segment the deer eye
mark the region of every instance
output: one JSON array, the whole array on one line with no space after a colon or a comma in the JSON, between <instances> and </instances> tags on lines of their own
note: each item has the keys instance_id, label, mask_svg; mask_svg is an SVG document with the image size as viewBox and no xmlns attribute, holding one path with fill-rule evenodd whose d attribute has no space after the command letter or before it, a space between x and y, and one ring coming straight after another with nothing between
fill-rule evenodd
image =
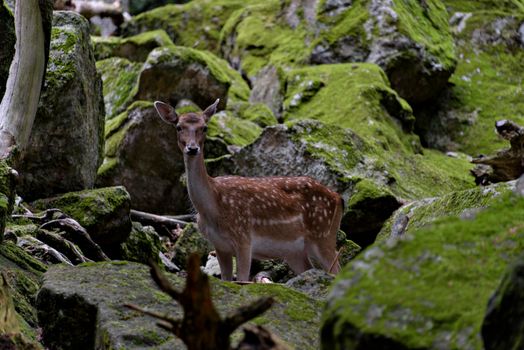
<instances>
[{"instance_id":1,"label":"deer eye","mask_svg":"<svg viewBox=\"0 0 524 350\"><path fill-rule=\"evenodd\" d=\"M207 126L204 126L202 130L204 131L202 132L207 132L208 128Z\"/></svg>"},{"instance_id":2,"label":"deer eye","mask_svg":"<svg viewBox=\"0 0 524 350\"><path fill-rule=\"evenodd\" d=\"M176 126L176 129L179 133L182 129L182 127L180 126Z\"/></svg>"}]
</instances>

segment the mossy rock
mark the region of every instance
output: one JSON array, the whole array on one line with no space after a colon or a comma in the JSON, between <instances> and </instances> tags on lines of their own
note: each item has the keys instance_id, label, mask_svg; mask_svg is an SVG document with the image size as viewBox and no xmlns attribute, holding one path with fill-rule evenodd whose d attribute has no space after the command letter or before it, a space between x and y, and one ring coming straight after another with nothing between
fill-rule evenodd
<instances>
[{"instance_id":1,"label":"mossy rock","mask_svg":"<svg viewBox=\"0 0 524 350\"><path fill-rule=\"evenodd\" d=\"M115 57L97 61L96 66L98 71L101 76L103 83L104 100L106 115L106 120L110 119L123 112L132 101L132 97L137 85L142 64L138 63L132 62L124 58Z\"/></svg>"},{"instance_id":2,"label":"mossy rock","mask_svg":"<svg viewBox=\"0 0 524 350\"><path fill-rule=\"evenodd\" d=\"M173 248L174 255L173 262L178 266L187 266L189 256L193 253L197 253L201 258L201 264L205 265L209 252L215 248L212 245L197 228L196 225L188 224L183 230L177 240Z\"/></svg>"},{"instance_id":3,"label":"mossy rock","mask_svg":"<svg viewBox=\"0 0 524 350\"><path fill-rule=\"evenodd\" d=\"M0 161L0 246L3 241L3 237L7 222L11 219L11 213L13 212L15 199L15 188L17 183L18 177L17 173L9 166L7 161L5 159Z\"/></svg>"},{"instance_id":4,"label":"mossy rock","mask_svg":"<svg viewBox=\"0 0 524 350\"><path fill-rule=\"evenodd\" d=\"M448 218L439 221L430 227L415 230L393 243L381 242L364 251L338 275L325 308L321 333L322 349L479 349L483 348L480 331L489 297L497 286L508 264L524 250L524 198L509 194L502 197L472 219Z\"/></svg>"},{"instance_id":5,"label":"mossy rock","mask_svg":"<svg viewBox=\"0 0 524 350\"><path fill-rule=\"evenodd\" d=\"M426 1L422 4L415 0L397 0L379 4L373 1L317 1L314 6L305 1L287 1L272 0L247 6L231 15L221 33L222 53L233 65L239 67L250 79L268 64L287 68L313 64L352 62L369 62L378 64L383 68L397 91L412 103L420 103L436 96L445 85L456 64L454 46L448 23L448 13L440 0Z\"/></svg>"},{"instance_id":6,"label":"mossy rock","mask_svg":"<svg viewBox=\"0 0 524 350\"><path fill-rule=\"evenodd\" d=\"M159 28L165 30L174 43L181 46L192 47L198 49L207 50L217 53L219 47L218 43L221 29L231 13L245 6L246 0L193 0L186 4L180 5L168 5L146 12L134 17L124 25L122 31L125 36L130 36L145 32ZM252 0L248 0L248 2L255 2Z\"/></svg>"},{"instance_id":7,"label":"mossy rock","mask_svg":"<svg viewBox=\"0 0 524 350\"><path fill-rule=\"evenodd\" d=\"M130 196L126 189L121 186L114 187L102 188L67 193L57 197L44 199L33 202L32 206L41 210L57 208L74 219L87 230L92 239L104 249L109 254L106 250L111 249L125 241L129 235L131 230L130 209Z\"/></svg>"},{"instance_id":8,"label":"mossy rock","mask_svg":"<svg viewBox=\"0 0 524 350\"><path fill-rule=\"evenodd\" d=\"M216 99L220 99L218 110L230 108L235 104L247 101L249 94L249 88L238 72L231 68L228 63L209 52L178 46L156 48L151 52L142 69L137 90L134 96L134 100L162 100L173 105L184 98L192 101L202 109L214 103Z\"/></svg>"},{"instance_id":9,"label":"mossy rock","mask_svg":"<svg viewBox=\"0 0 524 350\"><path fill-rule=\"evenodd\" d=\"M35 296L40 287L42 274L47 270L47 267L10 241L0 244L0 272L6 276L9 285L10 294L12 295L17 316L17 321L21 331L24 335L30 339L35 340L37 336L36 330L38 326L38 322L35 307Z\"/></svg>"},{"instance_id":10,"label":"mossy rock","mask_svg":"<svg viewBox=\"0 0 524 350\"><path fill-rule=\"evenodd\" d=\"M188 2L190 0L130 0L128 3L128 9L129 13L133 16L152 9L163 6L167 4L179 4Z\"/></svg>"},{"instance_id":11,"label":"mossy rock","mask_svg":"<svg viewBox=\"0 0 524 350\"><path fill-rule=\"evenodd\" d=\"M131 231L128 238L121 244L120 251L120 258L124 260L137 262L147 264L151 261L155 261L158 265L160 263L159 254L161 251L162 246L159 235L156 232L152 226L143 226L139 223L133 221Z\"/></svg>"},{"instance_id":12,"label":"mossy rock","mask_svg":"<svg viewBox=\"0 0 524 350\"><path fill-rule=\"evenodd\" d=\"M500 196L512 191L515 186L515 181L507 183L501 183L484 187L479 187L471 189L449 193L439 197L428 198L412 202L403 206L394 213L386 222L377 237L377 241L392 239L396 239L423 227L429 226L443 217L454 216L459 217L475 216L477 212L487 207L492 203Z\"/></svg>"},{"instance_id":13,"label":"mossy rock","mask_svg":"<svg viewBox=\"0 0 524 350\"><path fill-rule=\"evenodd\" d=\"M15 46L16 38L13 15L11 11L4 1L0 5L0 47L3 47L0 51L0 97L3 97L5 92L6 84L8 78L10 66L15 53Z\"/></svg>"},{"instance_id":14,"label":"mossy rock","mask_svg":"<svg viewBox=\"0 0 524 350\"><path fill-rule=\"evenodd\" d=\"M158 47L173 45L173 43L167 34L164 30L159 29L138 34L127 38L111 37L92 37L94 48L95 59L98 61L112 57L119 57L124 58L133 62L144 62L151 51Z\"/></svg>"},{"instance_id":15,"label":"mossy rock","mask_svg":"<svg viewBox=\"0 0 524 350\"><path fill-rule=\"evenodd\" d=\"M482 336L485 348L487 350L519 349L524 348L524 255L521 255L513 262L504 275L500 284L495 292L490 299L482 327Z\"/></svg>"},{"instance_id":16,"label":"mossy rock","mask_svg":"<svg viewBox=\"0 0 524 350\"><path fill-rule=\"evenodd\" d=\"M44 84L29 143L22 154L17 169L21 175L17 191L26 201L48 197L61 193L80 190L93 187L97 170L102 160L103 151L104 109L102 90L102 81L97 73L89 33L89 22L82 16L74 12L56 11L53 15L50 52Z\"/></svg>"},{"instance_id":17,"label":"mossy rock","mask_svg":"<svg viewBox=\"0 0 524 350\"><path fill-rule=\"evenodd\" d=\"M37 301L39 318L43 327L43 339L47 347L55 348L91 349L95 347L137 349L171 349L183 347L182 342L169 333L157 327L153 319L122 307L123 303L130 303L168 314L176 318L181 318L183 309L169 297L158 290L151 279L146 266L134 263L113 262L82 265L75 267L69 267L57 265L51 267L44 277L44 284L38 295ZM263 296L274 296L277 302L271 309L252 321L255 324L263 325L296 348L305 349L318 349L318 330L321 304L305 295L278 285L257 284L242 286L210 278L214 305L222 317L239 307ZM177 275L168 274L168 278L178 290L182 290L185 280ZM234 341L239 339L241 332L236 332L233 336Z\"/></svg>"},{"instance_id":18,"label":"mossy rock","mask_svg":"<svg viewBox=\"0 0 524 350\"><path fill-rule=\"evenodd\" d=\"M524 102L521 89L521 77L524 75L522 41L519 29L524 19L524 9L519 1L443 1L449 10L452 21L457 54L459 58L456 70L450 79L450 86L439 98L436 103L416 111L418 132L423 140L428 146L448 151L458 151L474 156L481 154L490 154L506 146L506 142L494 132L493 127L498 120L509 119L524 125Z\"/></svg>"}]
</instances>

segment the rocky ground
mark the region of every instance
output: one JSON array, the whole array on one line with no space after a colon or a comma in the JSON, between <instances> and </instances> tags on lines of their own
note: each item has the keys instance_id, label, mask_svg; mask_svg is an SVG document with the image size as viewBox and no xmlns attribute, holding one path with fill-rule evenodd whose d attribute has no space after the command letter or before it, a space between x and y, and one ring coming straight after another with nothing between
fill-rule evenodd
<instances>
[{"instance_id":1,"label":"rocky ground","mask_svg":"<svg viewBox=\"0 0 524 350\"><path fill-rule=\"evenodd\" d=\"M346 203L337 243L343 270L336 278L316 269L296 276L280 261L253 262L252 274L255 280L276 282L241 285L210 279L213 301L222 316L261 296L275 296L276 305L250 323L261 325L294 349L524 349L523 253L524 249L524 181L515 181L522 170L524 109L522 84L524 49L524 3L520 0L200 0L185 1L131 0L123 3L132 16L110 37L101 37L99 29L77 13L55 11L48 67L29 148L22 155L15 174L6 164L0 164L0 228L5 228L0 252L0 348L17 349L183 349L182 341L155 326L153 319L123 307L127 302L180 317L183 309L155 287L144 264L152 260L164 268L175 287L182 289L186 275L184 270L191 252L199 252L204 272L220 276L213 248L197 230L187 194L183 160L173 131L158 118L152 102L159 99L175 106L178 112L199 111L220 98L219 111L211 121L205 146L206 164L211 175L235 174L245 176L308 175L339 192ZM0 96L4 93L15 36L11 1L0 4ZM240 330L232 335L234 345L243 337Z\"/></svg>"}]
</instances>

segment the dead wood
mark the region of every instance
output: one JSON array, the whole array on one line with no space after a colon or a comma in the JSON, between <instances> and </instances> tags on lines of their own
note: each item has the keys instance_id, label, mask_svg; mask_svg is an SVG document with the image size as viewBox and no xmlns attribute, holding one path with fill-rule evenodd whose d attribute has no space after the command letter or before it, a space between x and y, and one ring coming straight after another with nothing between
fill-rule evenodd
<instances>
[{"instance_id":1,"label":"dead wood","mask_svg":"<svg viewBox=\"0 0 524 350\"><path fill-rule=\"evenodd\" d=\"M159 233L166 233L168 237L173 237L173 231L178 229L183 228L188 224L188 222L180 219L171 217L158 215L139 211L135 210L131 210L130 213L131 220L139 222L143 225L147 226L151 226ZM190 218L186 214L183 218Z\"/></svg>"},{"instance_id":2,"label":"dead wood","mask_svg":"<svg viewBox=\"0 0 524 350\"><path fill-rule=\"evenodd\" d=\"M496 122L495 126L498 134L503 138L510 142L510 148L498 151L495 155L481 156L473 159L471 162L478 165L470 171L475 178L476 183L482 185L513 180L519 178L524 172L524 128L509 120L502 120Z\"/></svg>"},{"instance_id":3,"label":"dead wood","mask_svg":"<svg viewBox=\"0 0 524 350\"><path fill-rule=\"evenodd\" d=\"M274 302L273 298L268 297L260 299L251 304L238 309L228 317L221 319L213 304L208 276L202 273L200 269L200 257L196 254L191 254L188 263L186 285L182 292L177 292L155 263L151 263L151 276L162 291L169 295L181 305L184 311L184 316L182 320L175 320L164 314L146 310L134 305L125 305L129 308L151 316L159 320L157 325L173 333L183 341L189 350L230 350L230 334L244 323L260 315L271 307Z\"/></svg>"}]
</instances>

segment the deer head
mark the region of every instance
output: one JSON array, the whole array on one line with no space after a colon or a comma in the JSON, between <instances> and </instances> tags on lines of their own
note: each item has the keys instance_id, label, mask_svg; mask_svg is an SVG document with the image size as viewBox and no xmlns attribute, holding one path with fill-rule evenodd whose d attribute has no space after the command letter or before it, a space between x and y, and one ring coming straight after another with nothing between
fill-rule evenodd
<instances>
[{"instance_id":1,"label":"deer head","mask_svg":"<svg viewBox=\"0 0 524 350\"><path fill-rule=\"evenodd\" d=\"M201 153L205 139L207 129L207 125L211 117L215 114L219 99L217 99L213 104L208 107L201 113L187 113L178 115L173 107L168 104L158 101L153 104L162 120L169 124L175 125L177 132L177 139L178 145L183 154L189 156L195 156Z\"/></svg>"}]
</instances>

